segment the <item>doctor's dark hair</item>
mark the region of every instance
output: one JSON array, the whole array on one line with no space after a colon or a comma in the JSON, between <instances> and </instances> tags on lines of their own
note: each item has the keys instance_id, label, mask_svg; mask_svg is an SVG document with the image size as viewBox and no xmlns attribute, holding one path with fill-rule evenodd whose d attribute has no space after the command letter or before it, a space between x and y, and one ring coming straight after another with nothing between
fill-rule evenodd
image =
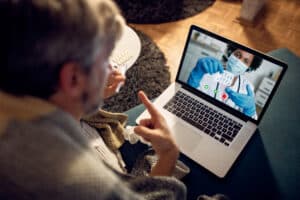
<instances>
[{"instance_id":1,"label":"doctor's dark hair","mask_svg":"<svg viewBox=\"0 0 300 200\"><path fill-rule=\"evenodd\" d=\"M75 62L84 72L88 73L96 60L96 55L108 44L114 44L118 37L120 37L123 22L118 10L114 3L110 0L74 0L70 1L54 0L0 0L0 23L2 27L0 34L0 90L16 95L30 95L46 99L56 92L58 87L59 75L62 66L68 62Z\"/></svg>"},{"instance_id":2,"label":"doctor's dark hair","mask_svg":"<svg viewBox=\"0 0 300 200\"><path fill-rule=\"evenodd\" d=\"M248 73L250 71L254 71L258 68L259 68L262 62L262 58L259 57L254 55L254 57L248 70L247 69ZM227 49L225 53L225 56L223 56L223 59L226 63L228 59L228 58L234 51L238 49L238 48L235 47L231 45L228 45Z\"/></svg>"}]
</instances>

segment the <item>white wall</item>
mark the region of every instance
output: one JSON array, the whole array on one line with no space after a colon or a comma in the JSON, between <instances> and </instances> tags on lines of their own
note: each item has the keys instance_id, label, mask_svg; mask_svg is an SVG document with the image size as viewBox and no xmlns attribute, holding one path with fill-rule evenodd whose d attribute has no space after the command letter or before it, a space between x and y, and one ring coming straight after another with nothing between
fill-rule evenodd
<instances>
[{"instance_id":1,"label":"white wall","mask_svg":"<svg viewBox=\"0 0 300 200\"><path fill-rule=\"evenodd\" d=\"M264 60L263 61L260 67L255 71L247 73L245 75L248 79L251 83L252 82L256 90L259 85L264 77L268 77L274 80L275 80L276 75L281 71L281 67L278 66L268 61Z\"/></svg>"}]
</instances>

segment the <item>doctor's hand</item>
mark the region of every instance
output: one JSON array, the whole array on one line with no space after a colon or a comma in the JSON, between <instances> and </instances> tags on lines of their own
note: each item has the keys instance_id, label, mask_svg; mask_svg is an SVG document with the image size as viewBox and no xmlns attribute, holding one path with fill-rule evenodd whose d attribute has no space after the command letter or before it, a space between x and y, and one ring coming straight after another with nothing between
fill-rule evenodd
<instances>
[{"instance_id":1,"label":"doctor's hand","mask_svg":"<svg viewBox=\"0 0 300 200\"><path fill-rule=\"evenodd\" d=\"M213 74L218 72L223 73L224 70L221 62L215 58L211 57L206 57L198 60L196 65L190 74L189 78L188 79L188 84L192 86L193 87L197 88L199 87L199 83L201 80L204 74L208 73L212 75Z\"/></svg>"},{"instance_id":2,"label":"doctor's hand","mask_svg":"<svg viewBox=\"0 0 300 200\"><path fill-rule=\"evenodd\" d=\"M141 120L138 126L134 128L134 132L142 137L147 141L151 143L154 150L159 158L156 164L151 171L150 175L154 176L155 175L171 175L174 169L177 160L179 155L179 150L177 145L174 139L171 134L170 130L164 118L154 106L144 93L140 91L138 94L140 99L150 114L151 118Z\"/></svg>"},{"instance_id":3,"label":"doctor's hand","mask_svg":"<svg viewBox=\"0 0 300 200\"><path fill-rule=\"evenodd\" d=\"M112 68L111 64L110 66L110 70L111 70L108 78L106 86L104 90L104 97L105 99L110 97L116 93L116 91L119 86L119 84L124 84L126 78L123 75L123 74L116 70Z\"/></svg>"},{"instance_id":4,"label":"doctor's hand","mask_svg":"<svg viewBox=\"0 0 300 200\"><path fill-rule=\"evenodd\" d=\"M222 63L217 59L212 57L206 57L198 60L196 67L203 71L204 73L208 73L212 75L213 74L218 72L223 73L224 70L223 67Z\"/></svg>"},{"instance_id":5,"label":"doctor's hand","mask_svg":"<svg viewBox=\"0 0 300 200\"><path fill-rule=\"evenodd\" d=\"M249 85L246 86L247 92L247 94L242 94L235 92L231 89L230 88L226 88L225 90L231 100L238 106L243 109L244 114L245 114L250 117L252 117L256 112L255 102L254 93Z\"/></svg>"}]
</instances>

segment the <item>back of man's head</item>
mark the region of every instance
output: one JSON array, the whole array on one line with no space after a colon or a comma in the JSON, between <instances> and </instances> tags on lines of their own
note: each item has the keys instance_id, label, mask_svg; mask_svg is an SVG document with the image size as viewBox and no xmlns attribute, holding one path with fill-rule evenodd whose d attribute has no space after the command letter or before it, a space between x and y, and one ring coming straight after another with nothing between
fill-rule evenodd
<instances>
[{"instance_id":1,"label":"back of man's head","mask_svg":"<svg viewBox=\"0 0 300 200\"><path fill-rule=\"evenodd\" d=\"M0 22L1 26L0 37L0 90L16 95L31 95L46 99L50 97L56 91L59 77L59 73L63 64L70 61L78 63L87 72L95 60L96 55L107 42L114 43L120 34L121 28L121 22L118 9L110 0L0 0Z\"/></svg>"}]
</instances>

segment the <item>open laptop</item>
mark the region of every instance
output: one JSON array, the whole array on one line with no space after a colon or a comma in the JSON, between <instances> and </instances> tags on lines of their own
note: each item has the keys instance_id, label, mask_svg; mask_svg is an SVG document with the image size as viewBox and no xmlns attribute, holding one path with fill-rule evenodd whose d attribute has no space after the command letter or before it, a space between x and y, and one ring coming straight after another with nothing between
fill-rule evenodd
<instances>
[{"instance_id":1,"label":"open laptop","mask_svg":"<svg viewBox=\"0 0 300 200\"><path fill-rule=\"evenodd\" d=\"M177 74L175 83L173 83L155 100L154 105L159 109L166 119L169 126L179 147L181 152L193 160L219 177L224 177L227 173L255 131L267 108L287 68L286 64L269 56L249 48L196 26L192 25L189 32ZM210 62L222 64L224 70L223 73L217 72L203 73L203 65L201 70L202 76L196 76L199 71L196 66L204 63L202 59L206 60L206 66ZM232 53L249 68L245 72L238 76L236 71L230 71L227 62L234 63L230 57ZM149 117L149 113L145 111L136 119L137 124L141 119ZM237 95L230 95L226 88L231 88ZM256 61L256 65L254 65L254 56ZM220 66L214 68L219 70Z\"/></svg>"}]
</instances>

